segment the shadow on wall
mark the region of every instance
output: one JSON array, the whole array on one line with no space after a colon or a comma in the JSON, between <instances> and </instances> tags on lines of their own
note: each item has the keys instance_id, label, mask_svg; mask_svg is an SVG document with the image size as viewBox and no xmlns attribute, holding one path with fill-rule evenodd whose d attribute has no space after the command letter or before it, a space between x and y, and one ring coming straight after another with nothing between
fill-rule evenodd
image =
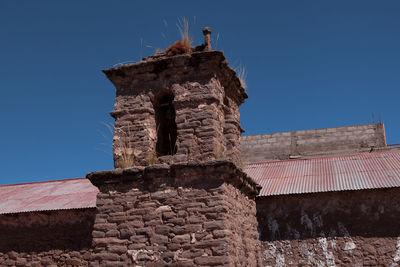
<instances>
[{"instance_id":1,"label":"shadow on wall","mask_svg":"<svg viewBox=\"0 0 400 267\"><path fill-rule=\"evenodd\" d=\"M79 250L85 248L90 248L92 243L92 234L96 209L78 209L74 210L65 210L22 213L16 214L6 214L0 215L0 252L7 252L11 251L22 252L36 252L47 251L56 249L65 250Z\"/></svg>"},{"instance_id":2,"label":"shadow on wall","mask_svg":"<svg viewBox=\"0 0 400 267\"><path fill-rule=\"evenodd\" d=\"M394 188L390 189L380 189L355 191L319 193L264 197L256 198L257 212L257 217L259 225L259 229L262 241L302 240L306 239L322 237L345 237L356 236L368 238L371 237L393 237L397 238L399 231L398 223L400 220L400 199L397 197L400 192L400 188Z\"/></svg>"}]
</instances>

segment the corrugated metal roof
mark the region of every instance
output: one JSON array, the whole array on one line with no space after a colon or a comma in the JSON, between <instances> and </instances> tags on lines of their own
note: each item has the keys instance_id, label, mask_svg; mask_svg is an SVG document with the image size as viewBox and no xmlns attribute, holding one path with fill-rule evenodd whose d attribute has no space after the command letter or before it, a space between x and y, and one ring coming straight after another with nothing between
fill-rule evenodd
<instances>
[{"instance_id":1,"label":"corrugated metal roof","mask_svg":"<svg viewBox=\"0 0 400 267\"><path fill-rule=\"evenodd\" d=\"M400 187L400 151L388 151L384 152L369 153L302 159L257 163L252 163L246 166L245 172L262 186L259 196L265 196L306 193L349 190L372 189L381 188Z\"/></svg>"},{"instance_id":2,"label":"corrugated metal roof","mask_svg":"<svg viewBox=\"0 0 400 267\"><path fill-rule=\"evenodd\" d=\"M73 179L59 180L44 182L39 182L8 185L4 185L0 186L0 214L53 210L70 209L91 208L96 207L96 196L98 192L97 188L91 184L89 180L85 178L77 178Z\"/></svg>"}]
</instances>

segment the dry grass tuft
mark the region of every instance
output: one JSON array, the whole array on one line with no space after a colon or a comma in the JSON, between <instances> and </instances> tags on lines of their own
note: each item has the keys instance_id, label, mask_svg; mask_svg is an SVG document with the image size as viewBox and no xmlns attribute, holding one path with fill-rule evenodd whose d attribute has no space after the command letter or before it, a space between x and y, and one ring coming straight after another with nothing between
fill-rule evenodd
<instances>
[{"instance_id":1,"label":"dry grass tuft","mask_svg":"<svg viewBox=\"0 0 400 267\"><path fill-rule=\"evenodd\" d=\"M115 137L114 142L115 152L119 157L118 162L118 166L121 168L128 168L134 166L134 157L133 150L130 146L129 137L129 131L130 133L129 126L127 131L128 132L126 132L121 129L117 130L120 134L119 135Z\"/></svg>"},{"instance_id":2,"label":"dry grass tuft","mask_svg":"<svg viewBox=\"0 0 400 267\"><path fill-rule=\"evenodd\" d=\"M148 165L153 165L157 163L158 161L157 155L156 152L153 151L148 155L147 160Z\"/></svg>"},{"instance_id":3,"label":"dry grass tuft","mask_svg":"<svg viewBox=\"0 0 400 267\"><path fill-rule=\"evenodd\" d=\"M120 152L121 152L119 162L119 167L124 168L128 168L134 166L134 160L132 150L129 146L129 142L124 140L126 140L126 138L121 139L123 140L120 139L120 143L123 144L119 146Z\"/></svg>"},{"instance_id":4,"label":"dry grass tuft","mask_svg":"<svg viewBox=\"0 0 400 267\"><path fill-rule=\"evenodd\" d=\"M111 123L107 123L103 122L102 123L107 129L107 131L105 133L103 130L99 130L100 135L101 134L105 141L100 143L101 147L96 149L104 152L108 155L113 155L112 150L112 141L114 133L113 129L113 125Z\"/></svg>"},{"instance_id":5,"label":"dry grass tuft","mask_svg":"<svg viewBox=\"0 0 400 267\"><path fill-rule=\"evenodd\" d=\"M187 19L185 18L181 18L183 19L178 19L177 27L178 27L182 40L183 45L187 48L191 48L192 42L193 44L193 40L189 35L189 23Z\"/></svg>"},{"instance_id":6,"label":"dry grass tuft","mask_svg":"<svg viewBox=\"0 0 400 267\"><path fill-rule=\"evenodd\" d=\"M114 146L114 152L117 157L117 162L116 166L120 168L126 168L134 166L134 157L133 150L130 146L129 139L129 134L130 130L128 126L127 133L121 129L115 130L119 134L114 136L114 128L113 124L109 123L101 123L107 128L107 132L105 133L101 131L100 132L107 141L106 143L101 143L101 145L107 148L107 150L99 149L110 155L109 151L110 147ZM113 145L110 144L111 138L113 141ZM110 154L113 155L113 153Z\"/></svg>"},{"instance_id":7,"label":"dry grass tuft","mask_svg":"<svg viewBox=\"0 0 400 267\"><path fill-rule=\"evenodd\" d=\"M239 67L235 69L236 73L238 77L242 87L245 89L247 88L246 79L247 74L246 72L246 68L242 65L239 66Z\"/></svg>"}]
</instances>

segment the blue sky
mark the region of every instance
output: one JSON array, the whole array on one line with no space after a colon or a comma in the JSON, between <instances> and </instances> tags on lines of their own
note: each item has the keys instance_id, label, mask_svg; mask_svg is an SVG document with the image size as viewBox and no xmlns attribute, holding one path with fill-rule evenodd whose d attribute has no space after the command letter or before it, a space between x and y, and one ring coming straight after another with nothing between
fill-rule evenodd
<instances>
[{"instance_id":1,"label":"blue sky","mask_svg":"<svg viewBox=\"0 0 400 267\"><path fill-rule=\"evenodd\" d=\"M322 1L318 0L300 1L54 1L4 1L0 2L0 122L0 184L82 177L88 172L113 168L110 134L106 139L101 133L108 134L104 123L113 123L109 113L113 108L115 89L100 70L122 62L133 62L151 54L158 48L164 49L180 37L176 25L178 18L185 17L190 21L190 31L196 45L203 42L201 30L204 26L211 26L214 49L222 50L233 67L246 66L249 99L241 106L242 125L249 135L255 134L371 123L373 113L377 122L379 115L385 124L388 143L400 143L400 122L399 118L400 86L400 1Z\"/></svg>"}]
</instances>

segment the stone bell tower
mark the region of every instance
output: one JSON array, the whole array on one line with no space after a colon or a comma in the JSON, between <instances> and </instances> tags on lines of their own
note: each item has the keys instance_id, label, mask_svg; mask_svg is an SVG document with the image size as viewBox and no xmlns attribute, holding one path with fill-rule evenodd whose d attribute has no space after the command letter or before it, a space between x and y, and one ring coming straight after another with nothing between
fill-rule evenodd
<instances>
[{"instance_id":1,"label":"stone bell tower","mask_svg":"<svg viewBox=\"0 0 400 267\"><path fill-rule=\"evenodd\" d=\"M115 119L114 146L114 167L145 166L157 163L173 163L194 160L205 161L215 159L229 159L236 163L240 163L240 137L242 130L240 123L239 105L243 103L247 95L235 73L229 66L222 52L218 51L207 51L203 51L169 57L165 56L152 56L141 62L104 70L104 72L116 88L116 96L115 109L110 113Z\"/></svg>"},{"instance_id":2,"label":"stone bell tower","mask_svg":"<svg viewBox=\"0 0 400 267\"><path fill-rule=\"evenodd\" d=\"M235 73L228 65L222 52L211 50L210 29L204 28L205 45L185 50L178 41L161 54L151 56L141 62L103 71L117 88L115 107L111 114L115 119L114 148L114 160L116 169L90 173L86 176L101 191L97 196L97 210L93 234L93 246L95 263L101 266L164 266L261 266L260 242L258 238L255 199L260 187L236 165L241 162L240 143L241 132L239 106L248 97Z\"/></svg>"}]
</instances>

